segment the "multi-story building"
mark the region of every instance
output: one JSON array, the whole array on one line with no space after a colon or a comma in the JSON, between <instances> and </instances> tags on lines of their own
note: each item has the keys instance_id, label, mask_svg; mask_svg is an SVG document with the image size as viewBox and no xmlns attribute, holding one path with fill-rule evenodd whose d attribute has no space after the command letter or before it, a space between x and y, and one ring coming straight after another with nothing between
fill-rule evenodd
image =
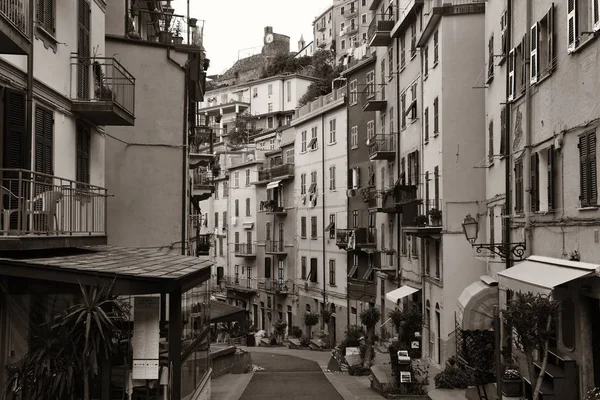
<instances>
[{"instance_id":1,"label":"multi-story building","mask_svg":"<svg viewBox=\"0 0 600 400\"><path fill-rule=\"evenodd\" d=\"M348 169L347 184L348 203L347 208L347 224L345 229L336 229L336 244L347 251L348 306L350 310L348 317L348 324L360 324L358 316L362 310L375 304L376 288L375 276L377 239L376 212L369 210L369 201L375 185L375 171L370 159L368 139L375 134L375 102L383 102L380 97L370 95L378 91L374 78L376 63L376 56L367 51L367 55L359 59L352 59L341 76L346 79L348 93L347 114L348 133L347 148Z\"/></svg>"},{"instance_id":2,"label":"multi-story building","mask_svg":"<svg viewBox=\"0 0 600 400\"><path fill-rule=\"evenodd\" d=\"M550 355L542 392L558 398L578 399L592 388L600 386L600 373L598 292L599 282L597 276L598 242L597 159L598 105L592 99L600 93L599 68L588 68L587 60L597 59L600 49L597 39L600 23L597 1L557 2L546 1L521 3L510 1L492 5L496 11L495 21L502 24L506 59L505 63L507 84L505 120L499 122L505 139L505 162L511 167L510 193L506 200L510 223L509 242L524 244L530 257L523 262L508 261L512 268L498 273L501 306L519 291L549 294L561 304L554 337L550 341ZM526 393L532 396L529 376L526 381ZM564 378L561 384L555 379Z\"/></svg>"},{"instance_id":3,"label":"multi-story building","mask_svg":"<svg viewBox=\"0 0 600 400\"><path fill-rule=\"evenodd\" d=\"M470 245L463 236L461 224L467 213L478 214L479 205L485 197L485 170L475 167L485 150L483 130L485 125L484 94L481 90L464 90L475 85L474 79L481 73L484 50L484 3L452 4L429 1L424 4L423 21L418 38L411 39L411 50L416 58L417 48L421 51L422 77L411 85L411 101L406 105L405 112L409 116L422 119L420 164L409 161L420 167L411 169L412 180L418 183L422 201L418 208L418 214L413 220L404 222L403 235L411 235L411 241L420 241L420 261L424 271L423 290L425 325L423 351L433 365L443 366L446 359L455 352L454 335L459 297L466 286L484 274L485 264L471 256ZM468 118L456 118L457 115L468 115ZM417 31L416 25L410 33Z\"/></svg>"},{"instance_id":4,"label":"multi-story building","mask_svg":"<svg viewBox=\"0 0 600 400\"><path fill-rule=\"evenodd\" d=\"M346 144L347 121L346 96L346 88L340 88L328 95L320 97L298 110L289 130L295 138L295 158L296 174L293 200L297 208L294 243L297 249L295 262L297 274L295 278L299 287L299 295L295 310L296 324L304 329L303 317L306 312L319 312L324 309L331 312L332 317L326 327L332 344L342 339L347 325L346 275L346 253L336 246L335 233L337 229L346 230L346 171L347 167Z\"/></svg>"},{"instance_id":5,"label":"multi-story building","mask_svg":"<svg viewBox=\"0 0 600 400\"><path fill-rule=\"evenodd\" d=\"M313 24L313 42L315 46L315 49L324 50L329 50L336 51L336 39L339 34L337 27L338 15L334 13L334 6L332 2L330 6L314 19Z\"/></svg>"},{"instance_id":6,"label":"multi-story building","mask_svg":"<svg viewBox=\"0 0 600 400\"><path fill-rule=\"evenodd\" d=\"M128 57L130 49L118 51L105 35L105 25L114 27L115 17L123 24L126 15L116 16L114 4L84 0L70 2L44 1L4 1L0 6L0 58L2 153L2 235L0 242L3 259L0 274L0 382L7 382L11 365L25 365L39 349L31 338L41 337L52 318L77 302L82 295L81 285L100 288L130 299L135 307L139 294L159 298L147 322L155 327L157 365L148 372L156 375L168 364L170 384L159 389L177 399L201 389L197 386L210 365L180 358L183 351L208 355L208 345L193 349L188 346L207 325L209 307L201 285L209 277L209 264L201 259L144 248L144 244L157 243L152 231L157 228L170 241L177 241L186 224L183 199L187 199L186 186L188 165L185 141L172 146L179 157L172 170L180 170L170 179L179 184L174 196L182 207L158 207L148 198L161 196L143 196L120 190L114 179L114 165L121 164L120 178L126 181L134 174L143 182L138 194L159 186L142 179L166 168L160 151L152 154L156 159L148 161L137 150L145 147L146 155L156 149L151 126L162 122L159 114L152 115L152 102L179 108L183 117L184 70L168 82L181 82L178 99L164 100L160 84L155 85L156 92L140 92L153 84L136 65L146 58L146 65L160 70L159 54L165 59L172 46L153 44L138 47L134 64ZM126 389L113 382L103 362L97 375L89 378L92 396L105 399L118 392L125 396ZM121 366L111 359L111 369L124 383L134 360L126 356ZM127 144L129 152L119 161L106 152L115 143ZM139 230L126 227L132 237L119 236L119 227L127 222ZM159 337L168 349L168 355L159 360ZM196 317L191 316L187 300L197 301ZM183 210L167 221L162 216L172 209ZM143 220L126 219L129 213L139 217L139 210L146 210ZM157 161L162 165L149 173L141 170ZM182 117L178 120L183 138L186 134ZM47 362L61 363L60 355ZM132 341L133 355L140 349ZM151 138L136 134L145 131ZM65 343L60 350L72 347ZM120 35L128 31L123 25ZM164 312L168 303L169 316Z\"/></svg>"}]
</instances>

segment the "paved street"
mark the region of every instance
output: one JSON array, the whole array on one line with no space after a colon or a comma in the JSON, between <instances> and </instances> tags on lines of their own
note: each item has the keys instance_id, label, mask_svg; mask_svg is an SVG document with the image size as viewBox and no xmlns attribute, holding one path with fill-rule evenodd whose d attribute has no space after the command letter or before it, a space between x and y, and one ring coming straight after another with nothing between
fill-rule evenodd
<instances>
[{"instance_id":1,"label":"paved street","mask_svg":"<svg viewBox=\"0 0 600 400\"><path fill-rule=\"evenodd\" d=\"M241 400L278 399L284 398L297 400L306 399L341 400L343 399L326 377L318 363L292 356L253 352L252 356L253 364L265 369L255 372L250 382L241 396Z\"/></svg>"}]
</instances>

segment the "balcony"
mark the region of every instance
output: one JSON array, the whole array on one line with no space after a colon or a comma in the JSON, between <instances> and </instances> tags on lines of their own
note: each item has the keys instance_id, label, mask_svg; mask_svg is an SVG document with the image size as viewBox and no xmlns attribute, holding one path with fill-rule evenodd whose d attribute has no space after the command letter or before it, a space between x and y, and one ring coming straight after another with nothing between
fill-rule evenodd
<instances>
[{"instance_id":1,"label":"balcony","mask_svg":"<svg viewBox=\"0 0 600 400\"><path fill-rule=\"evenodd\" d=\"M267 293L286 296L290 293L293 293L294 288L293 285L294 285L293 281L285 281L278 279L265 279L261 282L259 282L259 288L263 289ZM291 282L291 287L287 284Z\"/></svg>"},{"instance_id":2,"label":"balcony","mask_svg":"<svg viewBox=\"0 0 600 400\"><path fill-rule=\"evenodd\" d=\"M236 257L249 258L255 258L256 256L256 245L252 243L235 243L234 246L234 254Z\"/></svg>"},{"instance_id":3,"label":"balcony","mask_svg":"<svg viewBox=\"0 0 600 400\"><path fill-rule=\"evenodd\" d=\"M228 290L232 290L234 291L252 295L258 293L258 284L257 279L249 278L245 275L237 273L230 276L224 276L223 281L225 282L225 286Z\"/></svg>"},{"instance_id":4,"label":"balcony","mask_svg":"<svg viewBox=\"0 0 600 400\"><path fill-rule=\"evenodd\" d=\"M368 42L371 47L379 47L377 46L387 47L391 41L390 33L394 27L395 22L393 17L388 14L376 14L373 18L369 26L368 31Z\"/></svg>"},{"instance_id":5,"label":"balcony","mask_svg":"<svg viewBox=\"0 0 600 400\"><path fill-rule=\"evenodd\" d=\"M174 9L165 7L161 10L156 9L150 10L141 7L134 4L131 9L126 24L127 36L132 39L165 44L169 45L202 47L203 38L202 36L203 28L196 25L198 20L190 17L189 24L186 16L174 14ZM188 32L190 37L190 43L187 42ZM139 4L143 2L135 2Z\"/></svg>"},{"instance_id":6,"label":"balcony","mask_svg":"<svg viewBox=\"0 0 600 400\"><path fill-rule=\"evenodd\" d=\"M212 235L210 234L201 234L196 237L196 256L208 256L211 246Z\"/></svg>"},{"instance_id":7,"label":"balcony","mask_svg":"<svg viewBox=\"0 0 600 400\"><path fill-rule=\"evenodd\" d=\"M286 256L287 256L287 251L286 249L287 243L283 241L278 241L268 240L266 241L265 242L265 254L273 255Z\"/></svg>"},{"instance_id":8,"label":"balcony","mask_svg":"<svg viewBox=\"0 0 600 400\"><path fill-rule=\"evenodd\" d=\"M30 0L2 0L0 3L0 54L26 55L31 52L31 39L29 36L29 30L31 22L29 16L29 12Z\"/></svg>"},{"instance_id":9,"label":"balcony","mask_svg":"<svg viewBox=\"0 0 600 400\"><path fill-rule=\"evenodd\" d=\"M189 138L189 160L190 168L196 168L200 166L208 167L213 163L215 156L211 145L213 142L213 128L206 126L198 126L194 128L194 133Z\"/></svg>"},{"instance_id":10,"label":"balcony","mask_svg":"<svg viewBox=\"0 0 600 400\"><path fill-rule=\"evenodd\" d=\"M195 201L202 201L207 199L211 197L215 190L214 178L212 172L205 168L197 168L193 173L192 177L191 188L191 192L193 197Z\"/></svg>"},{"instance_id":11,"label":"balcony","mask_svg":"<svg viewBox=\"0 0 600 400\"><path fill-rule=\"evenodd\" d=\"M340 34L340 36L349 35L351 35L357 32L358 30L358 24L354 23L344 27L341 31Z\"/></svg>"},{"instance_id":12,"label":"balcony","mask_svg":"<svg viewBox=\"0 0 600 400\"><path fill-rule=\"evenodd\" d=\"M134 126L135 118L135 79L115 58L99 57L83 57L73 56L71 60L71 97L73 101L72 110L97 125L126 126Z\"/></svg>"},{"instance_id":13,"label":"balcony","mask_svg":"<svg viewBox=\"0 0 600 400\"><path fill-rule=\"evenodd\" d=\"M357 16L358 14L358 7L351 7L348 11L347 9L344 15L347 18L352 18Z\"/></svg>"},{"instance_id":14,"label":"balcony","mask_svg":"<svg viewBox=\"0 0 600 400\"><path fill-rule=\"evenodd\" d=\"M441 199L425 201L417 206L416 215L410 220L405 218L406 223L405 224L404 231L408 234L423 237L428 237L438 239L442 230L443 222L441 208L443 203Z\"/></svg>"},{"instance_id":15,"label":"balcony","mask_svg":"<svg viewBox=\"0 0 600 400\"><path fill-rule=\"evenodd\" d=\"M259 169L258 174L258 181L253 183L257 185L264 184L271 182L276 179L278 181L290 179L294 179L295 168L294 164L281 164L265 168L265 167Z\"/></svg>"},{"instance_id":16,"label":"balcony","mask_svg":"<svg viewBox=\"0 0 600 400\"><path fill-rule=\"evenodd\" d=\"M324 32L326 29L326 24L324 20L322 20L316 24L316 30L320 32Z\"/></svg>"},{"instance_id":17,"label":"balcony","mask_svg":"<svg viewBox=\"0 0 600 400\"><path fill-rule=\"evenodd\" d=\"M383 249L378 252L373 254L374 258L374 262L373 269L377 271L385 273L391 276L395 277L397 270L394 263L394 259L396 258L396 251L392 249Z\"/></svg>"},{"instance_id":18,"label":"balcony","mask_svg":"<svg viewBox=\"0 0 600 400\"><path fill-rule=\"evenodd\" d=\"M316 40L317 47L318 47L322 49L326 47L327 47L327 41L323 38L321 38Z\"/></svg>"},{"instance_id":19,"label":"balcony","mask_svg":"<svg viewBox=\"0 0 600 400\"><path fill-rule=\"evenodd\" d=\"M378 111L385 110L387 103L384 90L380 91L375 91L375 84L365 86L365 88L361 93L361 103L364 111Z\"/></svg>"},{"instance_id":20,"label":"balcony","mask_svg":"<svg viewBox=\"0 0 600 400\"><path fill-rule=\"evenodd\" d=\"M271 200L260 201L259 206L259 211L264 212L268 215L275 215L284 217L288 215L287 214L286 202L282 200L274 199L276 200L270 199Z\"/></svg>"},{"instance_id":21,"label":"balcony","mask_svg":"<svg viewBox=\"0 0 600 400\"><path fill-rule=\"evenodd\" d=\"M383 160L392 161L395 159L396 151L396 134L379 134L367 140L367 144L369 147L369 152L370 160Z\"/></svg>"},{"instance_id":22,"label":"balcony","mask_svg":"<svg viewBox=\"0 0 600 400\"><path fill-rule=\"evenodd\" d=\"M0 250L30 250L75 247L107 244L106 218L107 190L97 186L58 177L25 170L2 169L2 218L0 222L2 236L0 236Z\"/></svg>"},{"instance_id":23,"label":"balcony","mask_svg":"<svg viewBox=\"0 0 600 400\"><path fill-rule=\"evenodd\" d=\"M206 100L200 108L200 111L207 116L214 116L232 114L240 114L246 112L250 107L250 97L240 95L230 99L227 97L218 99L217 95L207 94ZM236 122L235 120L230 122Z\"/></svg>"},{"instance_id":24,"label":"balcony","mask_svg":"<svg viewBox=\"0 0 600 400\"><path fill-rule=\"evenodd\" d=\"M373 227L369 227L367 228L343 229L336 229L336 244L340 249L344 249L348 251L361 250L365 248L376 247L377 229Z\"/></svg>"}]
</instances>

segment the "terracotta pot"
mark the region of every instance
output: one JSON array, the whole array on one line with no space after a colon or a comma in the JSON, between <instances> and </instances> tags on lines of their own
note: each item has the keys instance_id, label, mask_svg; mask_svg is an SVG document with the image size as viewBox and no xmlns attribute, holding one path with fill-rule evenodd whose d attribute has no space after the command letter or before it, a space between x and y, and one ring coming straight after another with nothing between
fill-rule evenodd
<instances>
[{"instance_id":1,"label":"terracotta pot","mask_svg":"<svg viewBox=\"0 0 600 400\"><path fill-rule=\"evenodd\" d=\"M522 391L522 383L520 379L518 380L503 380L502 385L502 391L505 396L512 397L518 397L521 395Z\"/></svg>"}]
</instances>

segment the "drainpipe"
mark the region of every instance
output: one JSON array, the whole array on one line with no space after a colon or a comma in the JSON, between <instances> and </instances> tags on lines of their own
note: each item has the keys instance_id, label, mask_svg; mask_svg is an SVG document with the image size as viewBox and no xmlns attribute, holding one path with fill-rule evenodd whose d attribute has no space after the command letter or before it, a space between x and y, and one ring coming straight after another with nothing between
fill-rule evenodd
<instances>
[{"instance_id":1,"label":"drainpipe","mask_svg":"<svg viewBox=\"0 0 600 400\"><path fill-rule=\"evenodd\" d=\"M27 82L26 105L26 113L27 117L26 122L26 130L28 137L26 144L28 147L28 165L27 169L31 169L31 142L33 139L33 102L34 80L34 47L33 42L35 41L34 36L34 1L30 0L29 3L28 17L30 22L28 29L28 34L31 42L27 59Z\"/></svg>"},{"instance_id":2,"label":"drainpipe","mask_svg":"<svg viewBox=\"0 0 600 400\"><path fill-rule=\"evenodd\" d=\"M396 270L396 284L398 288L402 285L400 281L401 277L402 266L400 254L401 244L401 214L397 214L397 245L396 247L397 251L396 256L398 267ZM396 163L398 179L399 181L402 169L401 162L401 138L400 129L402 113L397 103L396 112L397 116L396 119L398 127L396 145L397 149L396 150L397 156ZM398 70L395 77L396 83L396 93L395 98L399 100L400 90L400 52L399 39L395 38L396 56L396 67Z\"/></svg>"},{"instance_id":3,"label":"drainpipe","mask_svg":"<svg viewBox=\"0 0 600 400\"><path fill-rule=\"evenodd\" d=\"M348 294L349 285L348 284L348 274L349 256L347 251L346 253L347 257L346 258L346 268L344 273L346 278L346 284L347 312L347 327L351 325L350 322L350 314L351 307L350 298ZM349 87L349 83L347 78L346 80L346 127L347 131L346 134L346 138L350 138L350 127L349 120L350 106ZM350 225L350 214L348 214L350 203L350 198L346 195L346 229L348 229ZM348 141L347 139L346 148L346 161L349 168L349 152ZM347 174L350 170L347 167ZM346 183L349 181L347 176Z\"/></svg>"},{"instance_id":4,"label":"drainpipe","mask_svg":"<svg viewBox=\"0 0 600 400\"><path fill-rule=\"evenodd\" d=\"M531 86L530 77L526 75L525 79L526 85L526 113L525 154L523 175L530 176L531 170L531 157L532 153L531 146L532 126L531 109L532 111ZM526 189L524 199L527 201L524 207L526 214L524 233L524 241L529 242L528 246L531 253L532 247L531 216L533 211L531 206L532 190L536 190L531 185L531 178L528 178L527 183L529 190ZM528 1L526 9L526 21L527 33L529 30L532 25L532 2ZM531 38L528 34L529 41L525 44L528 44ZM528 62L531 69L531 61Z\"/></svg>"},{"instance_id":5,"label":"drainpipe","mask_svg":"<svg viewBox=\"0 0 600 400\"><path fill-rule=\"evenodd\" d=\"M325 127L325 114L323 111L321 114L322 129L321 154L322 160L321 164L322 174L322 202L323 200L322 209L322 231L323 236L322 240L323 268L323 306L326 310L327 304L327 285L326 280L327 276L326 267L327 262L326 257L325 229L326 216L325 201L326 197L325 192L325 133L324 135Z\"/></svg>"}]
</instances>

